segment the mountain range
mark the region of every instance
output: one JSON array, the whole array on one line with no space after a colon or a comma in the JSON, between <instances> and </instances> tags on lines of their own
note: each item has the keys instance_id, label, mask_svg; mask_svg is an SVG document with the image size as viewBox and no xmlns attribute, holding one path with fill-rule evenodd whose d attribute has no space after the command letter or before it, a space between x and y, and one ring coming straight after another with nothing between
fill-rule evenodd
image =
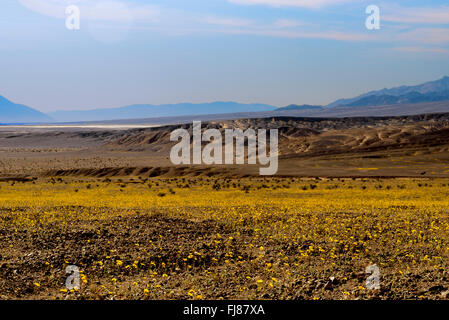
<instances>
[{"instance_id":1,"label":"mountain range","mask_svg":"<svg viewBox=\"0 0 449 320\"><path fill-rule=\"evenodd\" d=\"M378 106L384 105L405 104L409 104L427 102L433 102L444 101L449 100L449 90L445 90L447 91L438 92L420 93L416 91L409 92L409 93L397 96L387 94L383 95L371 95L360 99L345 105L340 105L338 106L355 107Z\"/></svg>"},{"instance_id":2,"label":"mountain range","mask_svg":"<svg viewBox=\"0 0 449 320\"><path fill-rule=\"evenodd\" d=\"M187 103L156 105L146 104L138 104L115 108L63 111L57 111L46 114L32 108L19 104L14 103L0 95L0 123L33 123L66 122L98 121L148 118L208 115L262 112L314 112L318 114L327 110L339 110L343 108L358 108L395 105L407 105L408 111L413 104L449 101L449 77L445 76L441 79L413 86L404 86L368 92L353 98L340 99L325 106L307 105L298 105L294 104L280 108L266 104L245 104L234 102Z\"/></svg>"},{"instance_id":3,"label":"mountain range","mask_svg":"<svg viewBox=\"0 0 449 320\"><path fill-rule=\"evenodd\" d=\"M0 123L17 123L40 122L49 122L54 120L51 117L43 113L31 108L24 105L14 103L4 97L0 96Z\"/></svg>"},{"instance_id":4,"label":"mountain range","mask_svg":"<svg viewBox=\"0 0 449 320\"><path fill-rule=\"evenodd\" d=\"M322 106L312 105L306 105L308 104L302 105L298 105L292 104L285 107L282 107L275 110L276 111L280 111L299 110L322 110L323 108Z\"/></svg>"},{"instance_id":5,"label":"mountain range","mask_svg":"<svg viewBox=\"0 0 449 320\"><path fill-rule=\"evenodd\" d=\"M248 112L273 111L276 107L264 104L244 104L233 102L214 102L198 104L188 103L158 105L139 104L116 108L70 111L59 111L48 113L52 118L59 122L91 121L130 119L162 117L169 117L189 115L220 114L225 113Z\"/></svg>"},{"instance_id":6,"label":"mountain range","mask_svg":"<svg viewBox=\"0 0 449 320\"><path fill-rule=\"evenodd\" d=\"M404 100L410 100L410 102L416 100L421 100L417 102L443 101L434 99L439 99L438 93L449 91L449 77L446 76L441 79L414 86L402 86L389 89L384 88L383 90L371 91L353 98L345 99L340 99L327 105L326 108L341 106L361 106L376 105L376 97L382 97L378 99L379 103L390 104L405 103ZM402 97L397 99L393 99L390 97ZM428 98L424 97L428 94Z\"/></svg>"}]
</instances>

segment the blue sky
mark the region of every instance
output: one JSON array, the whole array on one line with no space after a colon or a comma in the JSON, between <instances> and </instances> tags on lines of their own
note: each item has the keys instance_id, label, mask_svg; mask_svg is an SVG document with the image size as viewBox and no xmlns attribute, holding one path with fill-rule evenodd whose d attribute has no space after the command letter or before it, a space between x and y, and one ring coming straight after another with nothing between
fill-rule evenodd
<instances>
[{"instance_id":1,"label":"blue sky","mask_svg":"<svg viewBox=\"0 0 449 320\"><path fill-rule=\"evenodd\" d=\"M94 0L2 0L0 6L0 94L15 102L25 104L43 111L113 107L139 103L158 104L184 102L232 101L248 103L257 102L282 106L290 104L326 104L343 97L350 97L370 90L407 84L412 85L449 75L449 5L446 1L307 0L149 0L106 1ZM380 7L381 30L367 30L365 8L372 4ZM65 8L72 3L80 8L80 30L67 30Z\"/></svg>"}]
</instances>

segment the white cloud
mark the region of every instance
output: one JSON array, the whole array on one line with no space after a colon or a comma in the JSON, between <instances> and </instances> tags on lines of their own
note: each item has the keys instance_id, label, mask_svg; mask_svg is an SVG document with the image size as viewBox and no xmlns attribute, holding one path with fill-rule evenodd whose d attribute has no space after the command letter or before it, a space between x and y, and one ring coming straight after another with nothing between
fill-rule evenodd
<instances>
[{"instance_id":1,"label":"white cloud","mask_svg":"<svg viewBox=\"0 0 449 320\"><path fill-rule=\"evenodd\" d=\"M397 48L392 48L396 51L404 52L409 53L440 53L445 54L449 53L449 50L442 48L422 47L395 47Z\"/></svg>"},{"instance_id":2,"label":"white cloud","mask_svg":"<svg viewBox=\"0 0 449 320\"><path fill-rule=\"evenodd\" d=\"M80 6L81 18L97 21L124 21L133 20L154 22L158 20L158 24L134 26L136 28L165 32L169 34L180 35L195 33L213 33L236 34L301 39L316 39L346 41L375 41L376 37L371 34L324 30L319 30L299 20L280 18L271 22L265 22L232 17L206 16L178 11L164 10L164 16L160 15L158 9L147 5L125 5L123 1L77 0L19 0L25 7L36 12L49 16L61 18L65 18L65 8L72 4ZM281 6L288 5L314 7L351 1L353 0L316 0L312 1L302 0L229 0L234 2L254 4L262 3Z\"/></svg>"},{"instance_id":3,"label":"white cloud","mask_svg":"<svg viewBox=\"0 0 449 320\"><path fill-rule=\"evenodd\" d=\"M342 32L327 32L323 31L323 32L287 30L280 29L266 28L258 28L256 29L246 29L226 30L225 32L232 34L244 34L264 36L275 37L298 39L321 39L326 40L349 41L373 41L377 39L367 34L348 33Z\"/></svg>"},{"instance_id":4,"label":"white cloud","mask_svg":"<svg viewBox=\"0 0 449 320\"><path fill-rule=\"evenodd\" d=\"M274 24L276 28L281 28L279 29L286 28L292 28L300 26L305 24L303 22L298 20L284 19L279 19Z\"/></svg>"},{"instance_id":5,"label":"white cloud","mask_svg":"<svg viewBox=\"0 0 449 320\"><path fill-rule=\"evenodd\" d=\"M250 26L253 22L253 21L245 19L233 18L229 18L211 17L207 17L203 19L202 20L202 21L208 24L219 25L223 26L238 27Z\"/></svg>"},{"instance_id":6,"label":"white cloud","mask_svg":"<svg viewBox=\"0 0 449 320\"><path fill-rule=\"evenodd\" d=\"M415 43L415 42L433 44L445 44L449 43L449 30L444 28L419 28L417 29L403 33L398 36L400 40L406 40L404 41Z\"/></svg>"},{"instance_id":7,"label":"white cloud","mask_svg":"<svg viewBox=\"0 0 449 320\"><path fill-rule=\"evenodd\" d=\"M442 6L438 8L422 7L414 7L406 8L408 7L386 5L384 6L386 13L385 15L382 15L382 19L387 21L405 23L413 23L436 24L449 24L449 6Z\"/></svg>"},{"instance_id":8,"label":"white cloud","mask_svg":"<svg viewBox=\"0 0 449 320\"><path fill-rule=\"evenodd\" d=\"M65 12L66 7L70 5L77 5L80 9L82 18L90 20L105 21L119 21L140 20L144 20L152 22L157 21L160 12L156 7L148 5L128 5L121 1L116 1L74 0L18 0L25 7L31 10L44 15L57 18L62 18L66 17Z\"/></svg>"},{"instance_id":9,"label":"white cloud","mask_svg":"<svg viewBox=\"0 0 449 320\"><path fill-rule=\"evenodd\" d=\"M228 18L212 16L196 20L201 23L206 23L206 25L196 25L194 32L210 32L215 33L250 35L286 38L303 39L321 39L345 41L355 41L376 40L371 34L320 30L312 30L309 25L299 20L285 19L279 19L269 23L258 21L227 17Z\"/></svg>"},{"instance_id":10,"label":"white cloud","mask_svg":"<svg viewBox=\"0 0 449 320\"><path fill-rule=\"evenodd\" d=\"M282 7L287 6L294 7L315 8L319 8L331 5L341 4L344 3L355 2L355 0L228 0L229 2L237 4L248 5L265 5L275 7Z\"/></svg>"}]
</instances>

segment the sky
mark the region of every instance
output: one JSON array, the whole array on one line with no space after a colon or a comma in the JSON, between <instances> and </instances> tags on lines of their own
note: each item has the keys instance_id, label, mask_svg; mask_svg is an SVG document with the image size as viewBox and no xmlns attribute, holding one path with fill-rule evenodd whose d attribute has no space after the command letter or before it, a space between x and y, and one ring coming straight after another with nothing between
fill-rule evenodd
<instances>
[{"instance_id":1,"label":"sky","mask_svg":"<svg viewBox=\"0 0 449 320\"><path fill-rule=\"evenodd\" d=\"M189 102L234 101L244 103L263 103L279 106L294 104L327 104L339 98L351 97L373 90L403 85L413 85L437 79L449 74L449 3L445 0L390 0L386 1L368 0L141 0L2 0L0 4L0 94L12 101L30 106L44 112L59 110L81 110L122 106L134 104L159 104ZM369 15L365 12L368 5L376 5L380 10L380 29L368 30L365 23ZM65 9L74 4L80 11L79 30L71 30L65 25L70 15Z\"/></svg>"}]
</instances>

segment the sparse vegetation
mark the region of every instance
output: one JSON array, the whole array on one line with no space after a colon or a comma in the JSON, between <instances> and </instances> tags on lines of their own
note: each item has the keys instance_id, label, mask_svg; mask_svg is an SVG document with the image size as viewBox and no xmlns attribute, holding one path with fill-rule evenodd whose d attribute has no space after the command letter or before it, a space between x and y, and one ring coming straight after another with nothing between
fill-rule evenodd
<instances>
[{"instance_id":1,"label":"sparse vegetation","mask_svg":"<svg viewBox=\"0 0 449 320\"><path fill-rule=\"evenodd\" d=\"M141 184L125 178L104 180L87 178L75 180L67 178L64 184L57 180L33 180L37 184L27 183L11 185L7 182L0 183L0 254L2 258L0 269L0 298L86 299L205 299L214 298L237 299L327 299L370 298L397 299L444 298L447 291L447 273L449 261L449 202L445 179L436 179L431 194L414 180L402 179L396 181L393 193L384 186L395 181L372 179L340 181L339 188L330 180L319 181L319 187L305 179L290 180L286 189L286 179L263 179L251 178L235 180L197 179L152 179ZM65 266L75 264L83 270L81 290L69 292L64 288ZM370 291L365 288L365 268L372 263L378 265L381 271L381 290ZM179 183L190 185L189 189L182 188L174 189ZM227 186L218 190L211 187L217 184ZM118 191L123 184L127 190Z\"/></svg>"}]
</instances>

